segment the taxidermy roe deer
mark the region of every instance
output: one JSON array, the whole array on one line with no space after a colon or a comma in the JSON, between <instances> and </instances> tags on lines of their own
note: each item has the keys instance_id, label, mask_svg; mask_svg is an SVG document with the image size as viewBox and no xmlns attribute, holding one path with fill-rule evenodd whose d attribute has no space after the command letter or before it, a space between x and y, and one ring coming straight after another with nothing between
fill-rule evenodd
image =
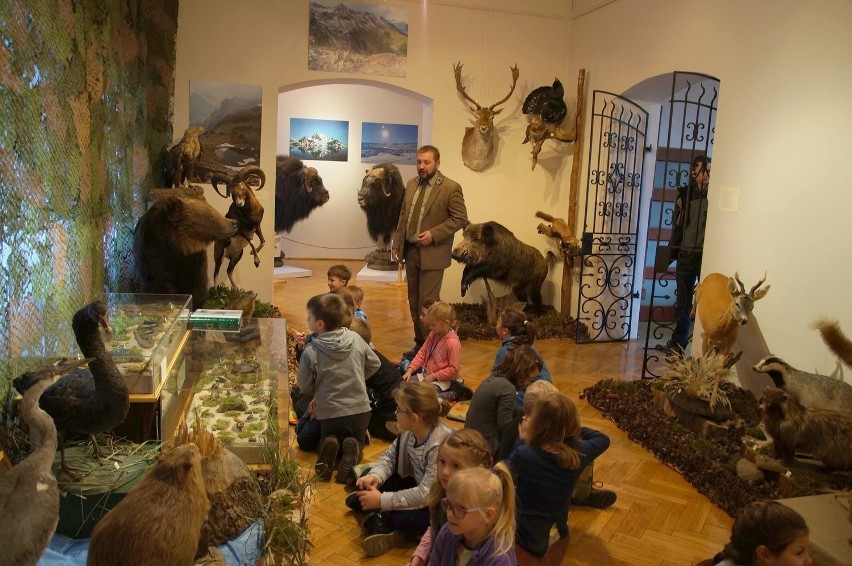
<instances>
[{"instance_id":1,"label":"taxidermy roe deer","mask_svg":"<svg viewBox=\"0 0 852 566\"><path fill-rule=\"evenodd\" d=\"M703 330L702 345L702 354L712 350L721 355L730 354L737 337L739 326L746 324L754 306L754 302L764 297L770 289L769 285L760 289L766 278L765 274L747 294L743 284L739 279L737 271L733 279L717 272L710 274L696 287L694 305L691 315L694 319L697 313Z\"/></svg>"},{"instance_id":2,"label":"taxidermy roe deer","mask_svg":"<svg viewBox=\"0 0 852 566\"><path fill-rule=\"evenodd\" d=\"M481 106L466 93L466 87L462 86L461 77L461 71L463 66L460 62L454 65L455 78L457 91L461 94L464 99L472 104L468 108L473 114L475 118L475 127L466 127L462 145L462 155L465 166L475 171L479 171L487 167L491 163L494 144L494 129L493 118L503 110L495 110L495 108L507 101L514 91L519 75L519 70L517 65L510 67L513 81L509 93L502 99L488 107Z\"/></svg>"}]
</instances>

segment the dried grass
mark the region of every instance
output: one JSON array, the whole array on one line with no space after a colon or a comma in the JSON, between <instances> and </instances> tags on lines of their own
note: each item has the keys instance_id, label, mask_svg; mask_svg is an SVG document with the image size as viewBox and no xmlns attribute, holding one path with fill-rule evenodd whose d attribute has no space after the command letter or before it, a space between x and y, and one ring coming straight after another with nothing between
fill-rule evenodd
<instances>
[{"instance_id":1,"label":"dried grass","mask_svg":"<svg viewBox=\"0 0 852 566\"><path fill-rule=\"evenodd\" d=\"M726 391L720 387L722 383L727 382L730 376L730 369L726 365L726 356L717 354L709 353L696 357L686 356L682 353L677 353L665 357L669 365L666 372L658 379L664 387L676 390L680 389L690 396L707 401L712 410L719 402L730 410L731 404Z\"/></svg>"}]
</instances>

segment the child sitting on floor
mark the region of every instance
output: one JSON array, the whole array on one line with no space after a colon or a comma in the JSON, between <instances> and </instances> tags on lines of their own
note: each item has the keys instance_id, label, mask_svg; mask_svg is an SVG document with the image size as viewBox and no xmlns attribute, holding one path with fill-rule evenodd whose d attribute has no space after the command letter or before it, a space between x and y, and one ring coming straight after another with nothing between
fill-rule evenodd
<instances>
[{"instance_id":1,"label":"child sitting on floor","mask_svg":"<svg viewBox=\"0 0 852 566\"><path fill-rule=\"evenodd\" d=\"M364 292L362 288L354 285L346 287L347 291L352 297L354 303L355 309L353 316L368 322L368 318L365 312L362 308L362 304L364 299Z\"/></svg>"},{"instance_id":2,"label":"child sitting on floor","mask_svg":"<svg viewBox=\"0 0 852 566\"><path fill-rule=\"evenodd\" d=\"M458 398L458 393L452 387L452 382L458 378L460 367L460 341L453 327L455 320L455 312L451 305L437 300L428 310L426 320L430 328L430 332L424 344L420 349L403 376L404 380L422 381L433 385L444 400L453 401Z\"/></svg>"},{"instance_id":3,"label":"child sitting on floor","mask_svg":"<svg viewBox=\"0 0 852 566\"><path fill-rule=\"evenodd\" d=\"M401 433L372 467L356 483L357 490L346 497L345 503L351 510L369 512L361 523L367 535L362 542L362 547L368 556L377 556L402 543L407 535L420 537L429 526L429 510L427 506L427 497L436 474L438 446L454 430L440 420L447 404L441 401L433 387L425 383L403 382L395 392L397 420Z\"/></svg>"},{"instance_id":4,"label":"child sitting on floor","mask_svg":"<svg viewBox=\"0 0 852 566\"><path fill-rule=\"evenodd\" d=\"M380 368L380 360L361 338L343 326L348 320L348 312L341 296L331 293L312 297L307 304L309 330L317 335L305 347L299 364L298 383L301 393L308 395L313 394L317 419L321 428L320 448L315 469L319 479L330 480L339 452L342 452L336 481L345 483L352 468L360 459L371 414L364 378Z\"/></svg>"},{"instance_id":5,"label":"child sitting on floor","mask_svg":"<svg viewBox=\"0 0 852 566\"><path fill-rule=\"evenodd\" d=\"M543 396L534 406L531 414L525 416L520 426L519 435L522 441L509 456L508 463L516 480L518 499L516 544L536 556L543 557L548 552L550 529L555 525L561 538L569 537L568 514L571 495L583 469L609 447L610 439L601 432L586 428L581 428L574 403L563 393L550 393Z\"/></svg>"},{"instance_id":6,"label":"child sitting on floor","mask_svg":"<svg viewBox=\"0 0 852 566\"><path fill-rule=\"evenodd\" d=\"M445 438L439 449L436 478L431 488L428 498L430 513L430 528L426 530L410 561L408 566L425 566L428 562L431 553L432 543L447 520L447 515L441 506L441 501L445 497L448 484L455 472L473 467L489 468L493 463L488 445L480 433L471 429L460 429Z\"/></svg>"},{"instance_id":7,"label":"child sitting on floor","mask_svg":"<svg viewBox=\"0 0 852 566\"><path fill-rule=\"evenodd\" d=\"M538 354L533 344L536 336L536 326L534 322L530 321L522 310L514 309L505 309L498 317L496 328L497 334L503 341L501 346L496 355L492 370L497 367L509 351L524 344L528 345ZM553 381L547 364L542 361L540 372L531 379L530 384L540 380ZM516 407L520 410L522 406L526 387L518 389L516 396Z\"/></svg>"},{"instance_id":8,"label":"child sitting on floor","mask_svg":"<svg viewBox=\"0 0 852 566\"><path fill-rule=\"evenodd\" d=\"M327 284L330 292L335 293L339 292L347 286L352 277L351 270L346 266L342 264L337 264L330 267L327 273Z\"/></svg>"},{"instance_id":9,"label":"child sitting on floor","mask_svg":"<svg viewBox=\"0 0 852 566\"><path fill-rule=\"evenodd\" d=\"M515 519L515 496L511 473L502 462L490 469L471 468L457 472L449 481L446 497L440 503L448 518L433 544L429 566L481 565L486 566L513 566L518 563L514 551Z\"/></svg>"}]
</instances>

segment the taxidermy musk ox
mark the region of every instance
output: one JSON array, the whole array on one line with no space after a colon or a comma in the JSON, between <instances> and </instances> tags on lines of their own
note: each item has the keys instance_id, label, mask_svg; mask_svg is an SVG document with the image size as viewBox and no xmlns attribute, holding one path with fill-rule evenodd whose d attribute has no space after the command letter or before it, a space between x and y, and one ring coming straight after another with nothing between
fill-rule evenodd
<instances>
[{"instance_id":1,"label":"taxidermy musk ox","mask_svg":"<svg viewBox=\"0 0 852 566\"><path fill-rule=\"evenodd\" d=\"M797 452L802 452L814 456L822 461L827 468L835 470L852 470L852 418L829 410L806 408L787 392L767 385L760 403L761 426L772 441L775 454L787 463L792 462Z\"/></svg>"},{"instance_id":2,"label":"taxidermy musk ox","mask_svg":"<svg viewBox=\"0 0 852 566\"><path fill-rule=\"evenodd\" d=\"M541 312L542 302L541 287L547 275L549 264L557 257L550 251L546 260L539 250L518 240L511 231L500 224L493 221L482 223L470 224L463 230L463 241L452 250L452 258L465 265L461 283L461 295L465 295L468 288L476 280L482 278L490 279L511 287L519 301L531 301L537 312Z\"/></svg>"},{"instance_id":3,"label":"taxidermy musk ox","mask_svg":"<svg viewBox=\"0 0 852 566\"><path fill-rule=\"evenodd\" d=\"M93 531L87 559L87 566L193 565L201 534L201 529L211 507L202 473L202 458L197 446L191 443L179 446L161 455L151 470L123 499L98 522Z\"/></svg>"},{"instance_id":4,"label":"taxidermy musk ox","mask_svg":"<svg viewBox=\"0 0 852 566\"><path fill-rule=\"evenodd\" d=\"M207 248L213 242L234 236L237 232L237 221L226 218L203 199L169 196L156 201L140 219L136 227L134 237L134 264L141 292L171 294L190 294L193 298L193 309L202 308L209 290L207 260Z\"/></svg>"},{"instance_id":5,"label":"taxidermy musk ox","mask_svg":"<svg viewBox=\"0 0 852 566\"><path fill-rule=\"evenodd\" d=\"M314 209L323 205L330 199L329 194L323 183L322 179L314 167L306 167L301 160L287 156L278 156L276 172L275 223L275 232L290 232L295 224L299 221L307 218Z\"/></svg>"},{"instance_id":6,"label":"taxidermy musk ox","mask_svg":"<svg viewBox=\"0 0 852 566\"><path fill-rule=\"evenodd\" d=\"M186 129L180 142L169 149L163 164L164 186L168 188L182 186L185 182L195 180L194 168L203 151L199 136L204 130L200 125Z\"/></svg>"},{"instance_id":7,"label":"taxidermy musk ox","mask_svg":"<svg viewBox=\"0 0 852 566\"><path fill-rule=\"evenodd\" d=\"M367 171L358 194L358 203L367 216L367 224L370 237L379 244L379 249L386 249L392 234L397 226L404 197L404 184L399 170L395 165L388 163L382 163Z\"/></svg>"}]
</instances>

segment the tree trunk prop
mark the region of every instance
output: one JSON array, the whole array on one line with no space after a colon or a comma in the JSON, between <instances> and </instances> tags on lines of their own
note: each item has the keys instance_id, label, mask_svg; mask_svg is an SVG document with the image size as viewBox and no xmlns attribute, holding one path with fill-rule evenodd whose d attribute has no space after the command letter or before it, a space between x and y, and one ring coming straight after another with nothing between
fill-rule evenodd
<instances>
[{"instance_id":1,"label":"tree trunk prop","mask_svg":"<svg viewBox=\"0 0 852 566\"><path fill-rule=\"evenodd\" d=\"M580 157L582 153L584 104L584 97L585 69L579 69L578 82L575 135L574 146L574 155L570 182L569 207L567 221L568 226L576 233L577 227L577 213L579 194ZM571 296L574 260L577 256L573 253L566 253L563 249L563 270L561 286L561 292L562 318L566 320L570 319L571 305Z\"/></svg>"}]
</instances>

